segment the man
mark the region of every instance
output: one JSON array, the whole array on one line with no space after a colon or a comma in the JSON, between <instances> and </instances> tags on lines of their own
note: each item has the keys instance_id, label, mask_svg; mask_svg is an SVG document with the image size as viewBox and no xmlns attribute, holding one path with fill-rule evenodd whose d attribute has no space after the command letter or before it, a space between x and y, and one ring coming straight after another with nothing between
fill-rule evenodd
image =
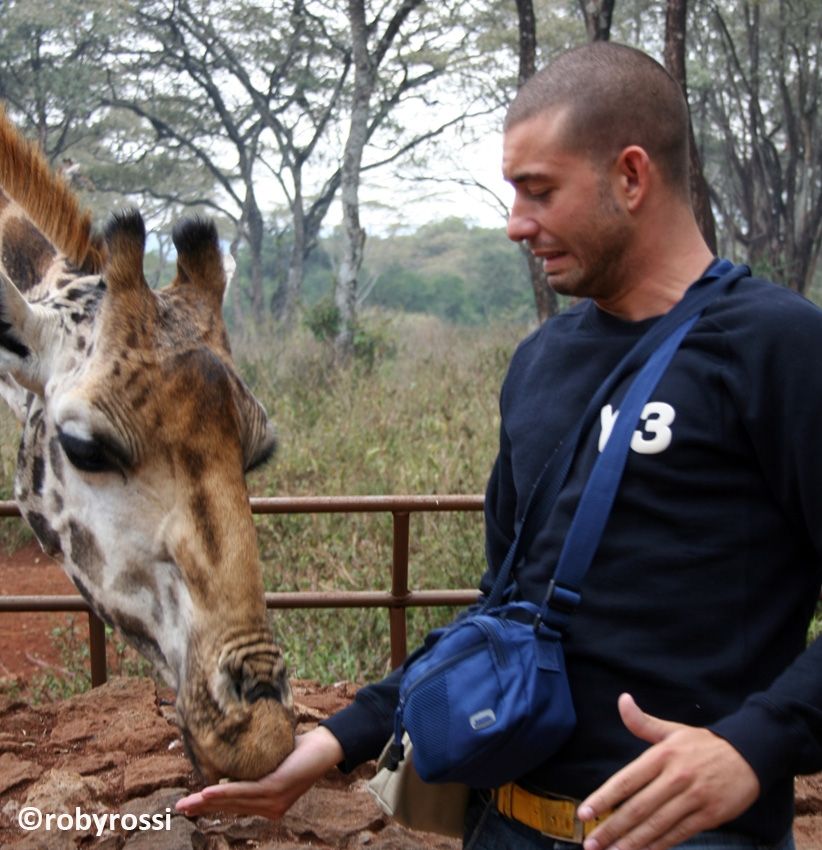
<instances>
[{"instance_id":1,"label":"man","mask_svg":"<svg viewBox=\"0 0 822 850\"><path fill-rule=\"evenodd\" d=\"M478 792L467 816L466 841L474 849L571 847L538 831L527 811L571 812L575 834L587 850L791 848L793 774L822 770L822 644L803 645L822 579L822 452L814 450L822 415L822 387L802 362L822 363L822 313L782 287L746 277L709 306L684 341L641 416L617 498L564 643L578 723L570 740L552 759L516 783L524 805L508 809L496 797ZM674 305L713 262L688 201L687 106L678 85L650 57L624 46L599 42L564 54L524 85L506 116L502 172L516 192L507 232L542 258L552 288L580 300L520 344L501 392L501 447L485 497L489 570L481 584L486 593L514 534L515 521L546 458L571 429L599 384L643 332ZM390 733L398 676L394 675L360 691L354 704L305 737L278 771L261 781L206 789L178 804L187 813L221 810L278 816L333 764L349 768L376 756ZM617 415L624 384L602 410L600 424L580 442L569 477L550 519L515 570L522 597L540 602L588 472Z\"/></svg>"}]
</instances>

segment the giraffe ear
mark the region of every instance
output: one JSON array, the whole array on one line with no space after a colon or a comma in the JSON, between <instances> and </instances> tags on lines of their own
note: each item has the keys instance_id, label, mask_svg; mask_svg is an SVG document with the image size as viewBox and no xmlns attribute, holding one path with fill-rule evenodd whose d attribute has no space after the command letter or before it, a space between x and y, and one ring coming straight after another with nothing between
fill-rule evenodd
<instances>
[{"instance_id":1,"label":"giraffe ear","mask_svg":"<svg viewBox=\"0 0 822 850\"><path fill-rule=\"evenodd\" d=\"M219 309L226 286L226 271L220 249L218 233L213 221L200 218L184 219L176 225L172 234L172 239L177 251L177 276L173 285L178 286L188 285L196 287L210 301Z\"/></svg>"},{"instance_id":2,"label":"giraffe ear","mask_svg":"<svg viewBox=\"0 0 822 850\"><path fill-rule=\"evenodd\" d=\"M145 225L139 212L135 210L127 210L113 216L106 228L105 235L107 250L107 258L104 274L108 291L114 295L150 291L143 273L143 263L146 236Z\"/></svg>"},{"instance_id":3,"label":"giraffe ear","mask_svg":"<svg viewBox=\"0 0 822 850\"><path fill-rule=\"evenodd\" d=\"M52 311L42 306L29 304L8 276L0 270L0 372L11 374L19 384L41 396L47 377L47 365L49 361L49 342L54 342L59 332L58 319Z\"/></svg>"}]
</instances>

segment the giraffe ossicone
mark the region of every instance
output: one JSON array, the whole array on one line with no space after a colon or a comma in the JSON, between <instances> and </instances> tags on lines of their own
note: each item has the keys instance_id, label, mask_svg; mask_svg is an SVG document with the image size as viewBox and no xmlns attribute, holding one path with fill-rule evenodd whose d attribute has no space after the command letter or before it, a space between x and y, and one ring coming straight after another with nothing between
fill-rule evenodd
<instances>
[{"instance_id":1,"label":"giraffe ossicone","mask_svg":"<svg viewBox=\"0 0 822 850\"><path fill-rule=\"evenodd\" d=\"M22 423L14 496L44 550L62 561L64 568L96 613L139 649L177 691L177 712L188 755L206 780L258 778L274 769L294 747L291 693L281 652L271 639L245 473L270 457L276 442L267 414L235 370L221 313L226 277L215 225L202 219L183 220L173 231L178 273L170 286L150 290L142 273L146 230L138 212L115 214L103 235L94 234L73 193L0 111L0 393Z\"/></svg>"}]
</instances>

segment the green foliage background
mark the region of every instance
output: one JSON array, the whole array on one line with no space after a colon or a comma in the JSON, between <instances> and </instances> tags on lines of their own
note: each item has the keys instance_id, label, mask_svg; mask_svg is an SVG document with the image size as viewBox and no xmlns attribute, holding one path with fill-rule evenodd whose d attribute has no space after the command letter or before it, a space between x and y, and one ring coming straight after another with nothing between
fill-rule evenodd
<instances>
[{"instance_id":1,"label":"green foliage background","mask_svg":"<svg viewBox=\"0 0 822 850\"><path fill-rule=\"evenodd\" d=\"M393 341L392 352L370 368L332 369L327 349L306 336L260 356L247 348L237 355L243 372L277 424L281 446L272 463L250 480L254 495L333 495L482 493L495 456L498 429L497 396L508 360L525 327L456 328L429 316L408 316L371 312L364 322ZM390 588L392 521L389 514L257 516L257 526L266 587L273 590L381 590ZM389 670L389 639L387 610L273 612L273 628L285 649L294 675L326 681L374 679ZM411 518L410 583L413 588L462 588L475 586L484 568L482 513L421 513ZM414 645L429 628L454 616L450 609L416 609L409 611L409 644Z\"/></svg>"},{"instance_id":2,"label":"green foliage background","mask_svg":"<svg viewBox=\"0 0 822 850\"><path fill-rule=\"evenodd\" d=\"M535 312L533 295L525 261L519 248L506 238L502 217L498 228L478 227L457 218L448 218L422 226L412 232L396 232L370 236L366 239L364 265L359 278L364 307L433 315L447 322L462 326L507 322L522 324L533 320ZM339 231L323 237L307 261L303 293L303 303L309 308L327 299L334 290L334 272L339 246ZM279 238L267 235L263 249L264 295L270 304L287 269L287 257L291 247L287 235ZM235 279L232 285L247 291L249 285L248 253L241 250ZM227 321L234 326L232 304L229 298L226 304Z\"/></svg>"}]
</instances>

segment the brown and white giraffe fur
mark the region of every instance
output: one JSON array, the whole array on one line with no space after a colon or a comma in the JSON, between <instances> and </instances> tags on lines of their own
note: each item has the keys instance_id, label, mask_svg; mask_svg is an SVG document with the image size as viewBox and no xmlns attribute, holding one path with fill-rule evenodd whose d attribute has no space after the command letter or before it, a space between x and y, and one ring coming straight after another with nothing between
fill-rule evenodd
<instances>
[{"instance_id":1,"label":"brown and white giraffe fur","mask_svg":"<svg viewBox=\"0 0 822 850\"><path fill-rule=\"evenodd\" d=\"M69 576L99 615L120 630L176 688L178 716L190 757L205 777L257 778L273 769L294 746L290 691L280 650L273 644L267 623L262 581L244 474L274 451L274 434L265 413L234 369L220 309L226 281L215 228L201 219L182 222L173 233L178 255L176 279L166 288L152 292L143 278L144 224L136 212L115 216L103 236L95 236L72 194L0 113L0 392L23 423L14 491L22 512L46 551L61 559Z\"/></svg>"}]
</instances>

